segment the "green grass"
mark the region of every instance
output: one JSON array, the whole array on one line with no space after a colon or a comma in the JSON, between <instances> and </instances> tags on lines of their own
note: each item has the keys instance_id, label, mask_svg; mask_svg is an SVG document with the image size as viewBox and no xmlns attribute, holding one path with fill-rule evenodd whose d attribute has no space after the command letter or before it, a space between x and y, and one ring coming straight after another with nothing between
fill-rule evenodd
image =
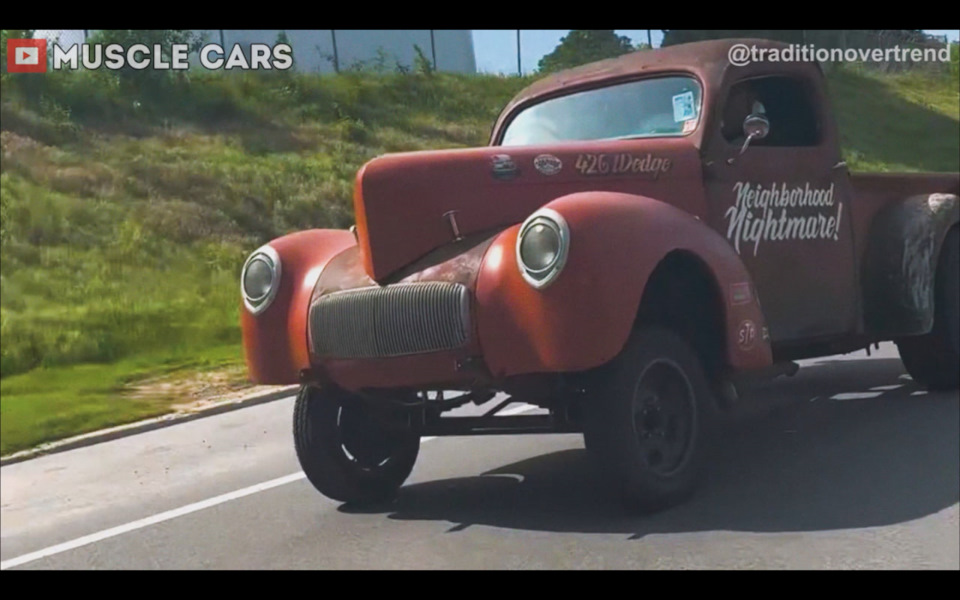
<instances>
[{"instance_id":1,"label":"green grass","mask_svg":"<svg viewBox=\"0 0 960 600\"><path fill-rule=\"evenodd\" d=\"M0 379L0 456L47 442L166 413L171 405L184 399L168 395L143 396L132 393L129 384L166 373L215 369L242 363L240 349L234 344L179 354L168 352L139 355L108 364L78 364L49 369L41 368Z\"/></svg>"},{"instance_id":2,"label":"green grass","mask_svg":"<svg viewBox=\"0 0 960 600\"><path fill-rule=\"evenodd\" d=\"M147 103L119 90L108 96L90 83L96 74L53 74L52 82L33 103L26 91L2 96L2 166L3 230L0 374L4 377L36 368L88 362L108 362L163 347L197 347L239 342L237 284L239 266L250 249L286 233L310 227L347 228L352 222L352 180L357 169L369 158L389 151L482 144L499 107L523 81L497 78L387 76L303 77L263 79L252 76L197 78L173 87L179 93Z\"/></svg>"},{"instance_id":3,"label":"green grass","mask_svg":"<svg viewBox=\"0 0 960 600\"><path fill-rule=\"evenodd\" d=\"M960 90L957 77L934 77L917 73L885 76L849 67L831 74L829 90L835 107L845 157L852 171L925 171L954 172L960 169Z\"/></svg>"},{"instance_id":4,"label":"green grass","mask_svg":"<svg viewBox=\"0 0 960 600\"><path fill-rule=\"evenodd\" d=\"M240 74L176 76L147 92L101 73L52 73L39 77L5 74L0 89L0 385L0 438L4 454L49 440L164 412L174 398L132 398L124 384L160 372L239 364L238 270L248 251L287 232L314 227L346 228L353 222L351 200L353 175L366 160L385 152L483 145L502 105L531 79L489 76L351 73L338 76ZM829 75L848 160L858 170L958 170L960 104L955 76L881 76L840 68Z\"/></svg>"}]
</instances>

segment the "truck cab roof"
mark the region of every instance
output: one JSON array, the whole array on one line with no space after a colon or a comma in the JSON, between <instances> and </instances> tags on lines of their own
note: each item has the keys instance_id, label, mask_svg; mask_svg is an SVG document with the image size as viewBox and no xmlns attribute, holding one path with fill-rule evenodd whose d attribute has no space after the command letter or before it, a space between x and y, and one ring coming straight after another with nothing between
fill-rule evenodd
<instances>
[{"instance_id":1,"label":"truck cab roof","mask_svg":"<svg viewBox=\"0 0 960 600\"><path fill-rule=\"evenodd\" d=\"M742 66L732 64L729 59L731 49L740 45L760 49L785 50L790 44L770 40L744 38L703 41L650 50L641 50L610 59L594 62L550 75L536 81L519 92L505 107L498 118L491 135L491 144L498 144L506 125L523 109L547 99L583 90L652 75L679 73L691 74L699 79L703 87L703 107L712 107L716 98L721 96L730 83L747 78L774 73L805 75L823 75L817 63L765 61L751 62ZM698 133L692 141L699 147L701 138Z\"/></svg>"}]
</instances>

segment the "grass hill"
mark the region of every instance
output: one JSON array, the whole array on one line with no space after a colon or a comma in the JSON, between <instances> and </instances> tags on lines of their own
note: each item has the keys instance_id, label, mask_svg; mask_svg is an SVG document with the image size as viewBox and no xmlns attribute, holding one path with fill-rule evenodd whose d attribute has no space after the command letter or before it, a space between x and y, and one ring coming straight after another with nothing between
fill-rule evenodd
<instances>
[{"instance_id":1,"label":"grass hill","mask_svg":"<svg viewBox=\"0 0 960 600\"><path fill-rule=\"evenodd\" d=\"M335 76L239 73L194 75L136 85L96 72L5 75L0 90L0 375L0 454L62 436L165 412L173 398L128 393L131 383L162 372L231 367L241 379L238 270L248 252L271 238L311 226L345 228L352 224L351 195L354 172L368 159L385 152L484 145L499 108L530 78L413 73L401 74L348 73ZM955 74L883 76L839 68L829 76L849 164L854 170L960 171L960 98Z\"/></svg>"}]
</instances>

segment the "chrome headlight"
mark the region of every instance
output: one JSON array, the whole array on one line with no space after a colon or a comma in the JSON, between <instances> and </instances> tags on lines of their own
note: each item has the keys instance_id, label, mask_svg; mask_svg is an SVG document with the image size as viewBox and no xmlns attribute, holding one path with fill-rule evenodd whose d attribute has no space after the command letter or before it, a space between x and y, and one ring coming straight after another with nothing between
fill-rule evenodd
<instances>
[{"instance_id":1,"label":"chrome headlight","mask_svg":"<svg viewBox=\"0 0 960 600\"><path fill-rule=\"evenodd\" d=\"M273 300L279 288L281 273L281 265L279 255L271 246L265 245L252 253L243 266L241 277L241 290L245 307L253 314L258 314L267 308Z\"/></svg>"},{"instance_id":2,"label":"chrome headlight","mask_svg":"<svg viewBox=\"0 0 960 600\"><path fill-rule=\"evenodd\" d=\"M545 288L555 280L564 267L569 249L570 237L569 228L563 217L554 210L544 208L533 213L522 225L518 236L516 252L518 265L525 280L532 286L539 289Z\"/></svg>"}]
</instances>

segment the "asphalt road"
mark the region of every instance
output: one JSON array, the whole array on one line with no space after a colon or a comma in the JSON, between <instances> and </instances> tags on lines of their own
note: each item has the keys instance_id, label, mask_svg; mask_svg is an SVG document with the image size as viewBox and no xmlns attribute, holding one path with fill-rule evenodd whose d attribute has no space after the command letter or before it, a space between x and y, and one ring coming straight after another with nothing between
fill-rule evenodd
<instances>
[{"instance_id":1,"label":"asphalt road","mask_svg":"<svg viewBox=\"0 0 960 600\"><path fill-rule=\"evenodd\" d=\"M373 511L350 510L317 494L299 472L291 440L292 398L0 468L0 561L3 569L129 569L612 568L883 568L960 569L960 399L957 392L925 394L905 376L894 347L886 344L871 359L861 353L806 362L795 378L782 378L753 390L728 427L714 458L712 473L692 502L648 517L626 515L594 482L578 435L443 438L424 441L418 464L395 504Z\"/></svg>"}]
</instances>

